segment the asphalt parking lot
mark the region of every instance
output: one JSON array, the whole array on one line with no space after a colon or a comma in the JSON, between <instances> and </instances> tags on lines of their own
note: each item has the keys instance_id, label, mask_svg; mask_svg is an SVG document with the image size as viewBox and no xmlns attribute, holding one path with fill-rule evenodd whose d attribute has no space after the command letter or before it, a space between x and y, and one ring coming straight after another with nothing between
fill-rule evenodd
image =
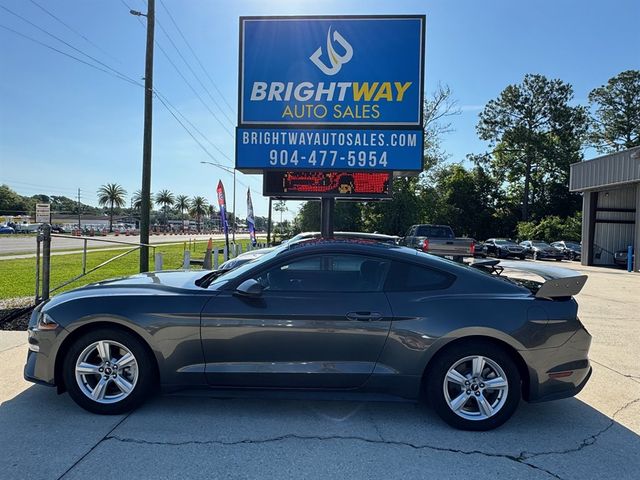
<instances>
[{"instance_id":1,"label":"asphalt parking lot","mask_svg":"<svg viewBox=\"0 0 640 480\"><path fill-rule=\"evenodd\" d=\"M594 371L590 382L576 398L541 404L521 404L514 417L502 427L492 432L475 433L452 430L424 406L374 397L264 394L182 393L156 398L129 415L112 417L95 416L78 408L66 394L58 396L54 389L33 385L22 380L22 368L26 352L26 333L0 331L0 478L15 479L213 478L310 479L343 478L496 478L625 479L637 478L640 470L640 376L637 359L640 342L640 275L617 270L587 267L565 261L562 265L589 274L589 280L578 297L581 319L593 336L591 355Z\"/></svg>"}]
</instances>

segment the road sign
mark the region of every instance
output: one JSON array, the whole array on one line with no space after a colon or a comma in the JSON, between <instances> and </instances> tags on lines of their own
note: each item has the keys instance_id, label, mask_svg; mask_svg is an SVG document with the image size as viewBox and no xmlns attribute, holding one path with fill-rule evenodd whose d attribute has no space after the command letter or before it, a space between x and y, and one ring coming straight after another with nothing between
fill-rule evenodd
<instances>
[{"instance_id":1,"label":"road sign","mask_svg":"<svg viewBox=\"0 0 640 480\"><path fill-rule=\"evenodd\" d=\"M387 173L347 172L339 171L323 172L313 171L304 172L296 171L267 171L264 176L263 194L272 197L290 197L313 198L324 197L347 198L388 198L391 194L392 175Z\"/></svg>"},{"instance_id":2,"label":"road sign","mask_svg":"<svg viewBox=\"0 0 640 480\"><path fill-rule=\"evenodd\" d=\"M36 204L36 220L35 218L36 223L51 223L51 219L50 204Z\"/></svg>"},{"instance_id":3,"label":"road sign","mask_svg":"<svg viewBox=\"0 0 640 480\"><path fill-rule=\"evenodd\" d=\"M421 171L423 158L422 124L425 16L401 16L279 17L240 17L240 54L238 128L236 134L236 168L247 173L260 173L271 169L310 170Z\"/></svg>"}]
</instances>

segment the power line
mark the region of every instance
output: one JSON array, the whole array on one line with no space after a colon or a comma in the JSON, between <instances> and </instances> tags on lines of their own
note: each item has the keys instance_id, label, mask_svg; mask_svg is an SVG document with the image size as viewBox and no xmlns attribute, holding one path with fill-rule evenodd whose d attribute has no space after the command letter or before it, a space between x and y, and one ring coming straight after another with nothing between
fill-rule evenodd
<instances>
[{"instance_id":1,"label":"power line","mask_svg":"<svg viewBox=\"0 0 640 480\"><path fill-rule=\"evenodd\" d=\"M201 68L213 86L229 109L233 114L234 110L232 106L227 102L225 96L219 89L216 84L208 73L204 66L186 38L182 31L175 20L171 13L162 0L160 0L161 5L168 15L171 21L185 43Z\"/></svg>"},{"instance_id":2,"label":"power line","mask_svg":"<svg viewBox=\"0 0 640 480\"><path fill-rule=\"evenodd\" d=\"M180 57L192 74L196 79L202 88L207 94L211 100L218 109L223 116L227 119L229 123L233 126L234 122L230 119L211 93L201 80L200 78L193 69L190 64L182 54L180 50L175 43L167 31L159 21L157 21L158 25Z\"/></svg>"},{"instance_id":3,"label":"power line","mask_svg":"<svg viewBox=\"0 0 640 480\"><path fill-rule=\"evenodd\" d=\"M101 52L105 55L119 63L122 64L117 58L110 54L88 38L84 35L75 29L34 0L29 1L36 6L58 22L64 26L70 31L80 37L95 48Z\"/></svg>"},{"instance_id":4,"label":"power line","mask_svg":"<svg viewBox=\"0 0 640 480\"><path fill-rule=\"evenodd\" d=\"M179 109L172 104L171 103L166 96L164 96L156 87L154 90L158 97L162 96L166 103L168 103L171 108L187 123L205 140L223 156L230 161L233 162L233 161L223 150L210 140L185 116L181 113Z\"/></svg>"},{"instance_id":5,"label":"power line","mask_svg":"<svg viewBox=\"0 0 640 480\"><path fill-rule=\"evenodd\" d=\"M102 68L56 48L29 36L24 34L4 25L0 24L0 27L21 37L31 41L51 50L70 58L90 67L112 76L119 79L138 86L143 86L143 85L128 77L123 74L113 72Z\"/></svg>"},{"instance_id":6,"label":"power line","mask_svg":"<svg viewBox=\"0 0 640 480\"><path fill-rule=\"evenodd\" d=\"M234 135L211 109L180 70L170 57L162 46L156 41L155 44L160 50L179 75L204 106L209 112L218 122L225 131L233 138L235 138Z\"/></svg>"},{"instance_id":7,"label":"power line","mask_svg":"<svg viewBox=\"0 0 640 480\"><path fill-rule=\"evenodd\" d=\"M196 90L171 58L164 48L163 48L156 39L154 42L159 49L185 83L202 104L216 120L225 131L233 138L235 138L235 136L212 110L202 97ZM120 0L123 5L130 10L132 9L124 0ZM144 23L138 17L138 20L143 27ZM156 23L160 23L156 21ZM166 31L164 30L166 35Z\"/></svg>"},{"instance_id":8,"label":"power line","mask_svg":"<svg viewBox=\"0 0 640 480\"><path fill-rule=\"evenodd\" d=\"M16 13L0 4L0 8L15 16L25 22L47 35L55 39L77 52L109 70L115 74L131 82L137 83L138 82L127 75L120 72L94 57L79 49L57 36L51 33L45 29L32 22L20 14ZM17 33L15 30L5 27L7 29ZM20 34L22 36L26 38L26 35ZM37 40L33 39L32 40L37 42Z\"/></svg>"}]
</instances>

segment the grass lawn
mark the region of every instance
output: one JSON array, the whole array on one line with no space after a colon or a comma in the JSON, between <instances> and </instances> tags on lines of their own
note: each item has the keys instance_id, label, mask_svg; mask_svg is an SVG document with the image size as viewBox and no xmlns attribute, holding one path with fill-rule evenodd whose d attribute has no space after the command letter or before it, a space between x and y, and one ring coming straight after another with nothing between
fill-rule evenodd
<instances>
[{"instance_id":1,"label":"grass lawn","mask_svg":"<svg viewBox=\"0 0 640 480\"><path fill-rule=\"evenodd\" d=\"M0 299L31 296L35 295L35 258L11 260L0 260ZM135 274L139 269L139 251L134 251L83 277L55 292L53 294L105 279ZM81 273L82 269L82 254L51 255L51 289ZM163 270L182 269L184 244L164 246L160 244L155 247L155 253L163 253ZM87 254L87 270L92 268L107 260L123 253L121 250L111 251L89 250ZM208 241L202 241L195 244L195 250L191 251L191 259L203 259ZM154 249L150 249L150 270L154 270ZM221 253L224 244L222 240L212 243ZM248 241L240 242L245 252ZM224 261L220 253L219 262ZM201 267L193 266L194 270Z\"/></svg>"}]
</instances>

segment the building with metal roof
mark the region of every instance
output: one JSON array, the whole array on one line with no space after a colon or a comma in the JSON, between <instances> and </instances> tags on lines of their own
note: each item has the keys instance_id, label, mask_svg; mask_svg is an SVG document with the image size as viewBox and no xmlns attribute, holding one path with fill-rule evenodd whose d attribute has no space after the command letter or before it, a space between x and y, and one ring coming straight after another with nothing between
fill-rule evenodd
<instances>
[{"instance_id":1,"label":"building with metal roof","mask_svg":"<svg viewBox=\"0 0 640 480\"><path fill-rule=\"evenodd\" d=\"M570 192L583 192L582 249L582 265L614 265L615 252L626 251L629 245L636 248L640 245L640 146L570 165ZM634 271L640 271L640 256L635 255Z\"/></svg>"}]
</instances>

